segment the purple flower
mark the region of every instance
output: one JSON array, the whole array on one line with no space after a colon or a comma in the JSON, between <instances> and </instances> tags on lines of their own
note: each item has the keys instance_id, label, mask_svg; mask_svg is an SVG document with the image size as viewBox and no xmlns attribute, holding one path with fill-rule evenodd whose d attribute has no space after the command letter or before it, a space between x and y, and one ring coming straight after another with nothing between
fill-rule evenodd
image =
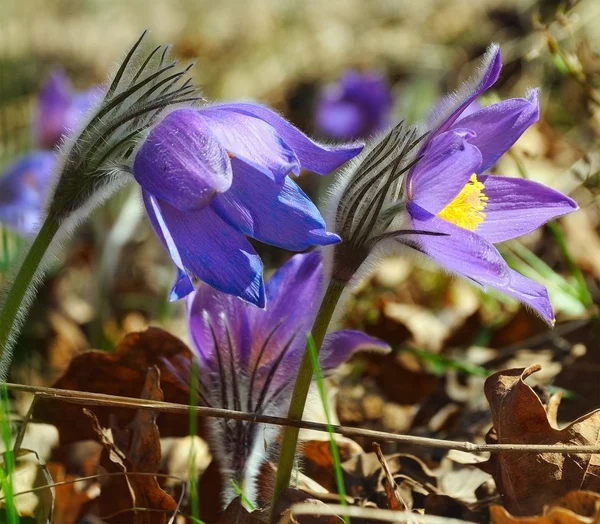
<instances>
[{"instance_id":1,"label":"purple flower","mask_svg":"<svg viewBox=\"0 0 600 524\"><path fill-rule=\"evenodd\" d=\"M459 92L444 99L433 112L424 141L419 141L416 131L406 133L402 125L396 128L369 152L353 177L358 179L362 172L376 166L370 182L375 189L369 193L370 200L357 203L354 207L367 216L358 216L356 211L343 211L337 218L336 232L343 231L340 237L354 247L354 252L362 251L348 271L343 269L343 253L335 255L334 272L341 278L351 277L378 242L392 240L408 245L431 258L446 270L469 279L484 288L491 287L510 295L534 309L551 325L555 320L546 288L510 269L493 244L509 240L534 230L549 220L577 209L577 204L570 198L552 189L528 180L489 175L487 171L539 117L537 90L531 90L524 99L511 99L477 110L462 118L463 112L497 80L501 67L500 49L494 44L487 53L477 76L463 86ZM339 208L344 209L356 193L356 189L340 198ZM365 222L374 224L370 230L352 228L354 222L362 226ZM399 186L400 176L405 173L403 184ZM351 179L346 187L353 188Z\"/></svg>"},{"instance_id":2,"label":"purple flower","mask_svg":"<svg viewBox=\"0 0 600 524\"><path fill-rule=\"evenodd\" d=\"M268 309L261 309L203 284L188 298L189 327L199 365L198 394L202 403L208 406L274 416L285 416L306 343L306 336L312 327L323 290L323 272L320 252L295 255L273 275L266 285ZM255 491L255 479L262 461L271 451L271 445L279 432L274 428L248 422L213 419L210 428L213 452L217 458L228 484L231 478L244 488L244 492L254 503ZM357 351L363 349L386 351L390 348L381 341L357 331L343 330L326 335L320 354L320 364L325 374L332 371ZM228 498L236 496L230 486L226 485ZM173 367L180 369L187 363L182 359L180 365ZM190 376L181 376L181 380L188 381Z\"/></svg>"},{"instance_id":3,"label":"purple flower","mask_svg":"<svg viewBox=\"0 0 600 524\"><path fill-rule=\"evenodd\" d=\"M327 174L358 154L363 146L325 147L312 141L280 116L263 106L247 103L210 105L200 109L180 109L172 112L154 127L136 154L133 167L134 176L142 187L144 202L154 228L179 269L178 276L171 295L173 299L181 298L194 290L188 272L219 290L263 307L265 299L261 260L246 237L289 250L302 251L313 245L326 245L339 241L338 237L327 232L320 213L311 201L287 175L291 173L299 174L301 167L322 174Z\"/></svg>"},{"instance_id":4,"label":"purple flower","mask_svg":"<svg viewBox=\"0 0 600 524\"><path fill-rule=\"evenodd\" d=\"M45 151L33 151L22 157L7 168L0 180L0 222L22 235L30 235L35 232L40 220L45 199L47 187L56 163L56 157L53 153Z\"/></svg>"},{"instance_id":5,"label":"purple flower","mask_svg":"<svg viewBox=\"0 0 600 524\"><path fill-rule=\"evenodd\" d=\"M53 69L40 91L38 99L38 107L33 119L32 128L34 142L40 147L46 149L53 149L65 135L76 127L80 118L93 103L99 95L99 88L93 88L87 91L80 92L73 90L69 81L61 69Z\"/></svg>"},{"instance_id":6,"label":"purple flower","mask_svg":"<svg viewBox=\"0 0 600 524\"><path fill-rule=\"evenodd\" d=\"M361 73L350 69L342 75L338 82L328 86L323 90L317 107L316 118L316 126L320 131L333 138L342 140L347 139L366 138L386 128L389 124L390 117L393 101L389 85L383 76L374 72Z\"/></svg>"}]
</instances>

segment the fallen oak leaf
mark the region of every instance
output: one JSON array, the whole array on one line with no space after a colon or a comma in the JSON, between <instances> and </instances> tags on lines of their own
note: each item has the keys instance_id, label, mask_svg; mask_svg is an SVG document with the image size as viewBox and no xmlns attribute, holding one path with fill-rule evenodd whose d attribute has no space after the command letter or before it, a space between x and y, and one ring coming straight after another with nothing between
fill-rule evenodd
<instances>
[{"instance_id":1,"label":"fallen oak leaf","mask_svg":"<svg viewBox=\"0 0 600 524\"><path fill-rule=\"evenodd\" d=\"M74 358L66 372L52 387L56 388L137 398L145 383L147 368L157 365L160 371L161 387L166 401L182 404L189 404L190 398L189 385L181 380L175 373L180 369L188 369L192 356L190 349L178 338L159 328L151 327L145 331L126 335L119 343L112 354L94 350L83 353ZM56 405L57 400L40 400L36 405L34 417L58 427L61 446L83 440L96 440L96 434L88 422L80 406L61 401L59 410ZM162 437L175 436L187 436L189 432L189 420L187 416L170 413L162 413L160 420L160 432ZM132 409L97 406L93 409L102 427L109 427L111 419L119 427L124 427L131 421L133 414Z\"/></svg>"},{"instance_id":2,"label":"fallen oak leaf","mask_svg":"<svg viewBox=\"0 0 600 524\"><path fill-rule=\"evenodd\" d=\"M103 519L115 522L124 523L129 516L134 524L165 524L167 513L176 511L178 506L174 499L161 488L156 477L150 474L158 472L161 458L160 437L156 422L157 410L139 409L126 428L112 427L108 430L102 430L98 420L90 410L84 412L92 419L94 430L105 447L100 463L109 472L123 472L123 476L113 477L102 489L98 502ZM160 375L159 369L155 366L148 369L146 381L141 396L144 399L163 401L163 396L159 385ZM160 511L158 512L130 512L133 507ZM107 515L114 516L117 520L110 519Z\"/></svg>"},{"instance_id":3,"label":"fallen oak leaf","mask_svg":"<svg viewBox=\"0 0 600 524\"><path fill-rule=\"evenodd\" d=\"M600 456L587 454L533 453L510 452L493 454L489 461L480 465L484 470L493 475L505 507L511 514L519 516L540 514L545 506L574 489L600 491ZM498 444L598 445L600 430L600 409L580 418L562 430L555 429L550 422L545 407L531 387L523 381L541 368L538 364L524 369L514 369L501 371L487 378L484 388L491 409L493 421L493 431ZM491 431L488 440L492 438Z\"/></svg>"},{"instance_id":4,"label":"fallen oak leaf","mask_svg":"<svg viewBox=\"0 0 600 524\"><path fill-rule=\"evenodd\" d=\"M572 491L567 494L545 508L542 515L529 517L516 517L512 515L504 508L500 506L494 505L490 507L490 515L492 524L595 524L600 522L600 494L587 491Z\"/></svg>"}]
</instances>

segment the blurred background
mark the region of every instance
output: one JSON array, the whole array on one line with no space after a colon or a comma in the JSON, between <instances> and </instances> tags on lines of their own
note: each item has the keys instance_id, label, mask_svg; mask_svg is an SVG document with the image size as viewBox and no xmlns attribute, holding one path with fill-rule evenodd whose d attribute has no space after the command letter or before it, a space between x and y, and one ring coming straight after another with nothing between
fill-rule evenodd
<instances>
[{"instance_id":1,"label":"blurred background","mask_svg":"<svg viewBox=\"0 0 600 524\"><path fill-rule=\"evenodd\" d=\"M428 425L436 410L451 404L462 408L448 411L443 437L455 438L473 427L458 422L462 413L471 380L477 381L479 403L482 377L494 369L538 361L546 363L543 381L570 392L561 413L570 419L600 404L597 332L593 326L600 295L600 253L598 191L600 112L599 1L471 0L296 0L210 1L188 0L3 0L0 21L0 175L21 155L36 147L31 125L39 105L39 94L52 72L62 69L73 93L86 91L101 83L145 28L152 43L172 43L174 54L196 63L192 71L208 100L256 99L274 107L307 133L331 143L344 137L367 138L392 122L424 118L439 96L459 87L492 41L501 44L505 64L499 81L480 103L524 95L528 87L541 87L541 118L498 164L497 173L537 180L573 196L582 211L500 248L513 267L547 285L559 320L554 331L510 299L493 293L488 295L431 267L405 259L389 259L356 293L342 322L385 338L398 350L390 357L362 361L341 382L338 411L341 422L396 431L434 432ZM83 223L47 275L18 344L12 380L51 386L77 353L89 348L111 350L125 333L157 324L187 339L182 304L167 302L175 270L141 211L136 190L127 187ZM7 227L0 229L0 283L28 241ZM326 182L305 173L300 183L317 201L322 201ZM289 254L260 245L269 275Z\"/></svg>"}]
</instances>

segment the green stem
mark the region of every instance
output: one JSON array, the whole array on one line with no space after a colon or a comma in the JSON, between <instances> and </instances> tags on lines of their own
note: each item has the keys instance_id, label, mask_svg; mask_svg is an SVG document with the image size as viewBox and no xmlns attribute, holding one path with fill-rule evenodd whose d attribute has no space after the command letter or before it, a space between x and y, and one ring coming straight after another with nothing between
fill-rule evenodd
<instances>
[{"instance_id":1,"label":"green stem","mask_svg":"<svg viewBox=\"0 0 600 524\"><path fill-rule=\"evenodd\" d=\"M291 475L293 469L299 430L298 428L286 427L284 433L274 489L273 500L271 507L272 513L274 504L281 492L289 486ZM313 340L318 353L320 349L330 322L340 297L345 287L345 282L333 279L329 284L318 312L312 331ZM308 345L304 353L292 395L288 412L288 418L301 421L313 375L313 368ZM275 516L271 513L271 520Z\"/></svg>"},{"instance_id":2,"label":"green stem","mask_svg":"<svg viewBox=\"0 0 600 524\"><path fill-rule=\"evenodd\" d=\"M10 364L10 352L11 346L14 341L11 336L16 328L20 311L27 292L33 279L40 266L41 262L60 226L57 220L51 216L47 217L26 256L9 290L0 313L0 378L5 379L8 373L8 368Z\"/></svg>"}]
</instances>

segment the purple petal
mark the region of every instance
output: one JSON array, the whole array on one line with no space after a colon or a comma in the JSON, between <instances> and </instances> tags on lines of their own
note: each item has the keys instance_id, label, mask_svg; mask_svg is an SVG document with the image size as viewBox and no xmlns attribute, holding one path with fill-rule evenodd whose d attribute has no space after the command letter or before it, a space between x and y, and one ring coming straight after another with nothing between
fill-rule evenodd
<instances>
[{"instance_id":1,"label":"purple petal","mask_svg":"<svg viewBox=\"0 0 600 524\"><path fill-rule=\"evenodd\" d=\"M220 109L227 109L238 113L256 117L270 124L284 141L295 153L302 167L316 173L324 175L336 169L360 153L365 145L349 145L329 147L318 144L309 138L279 115L268 108L257 104L249 103L234 103L220 105Z\"/></svg>"},{"instance_id":2,"label":"purple petal","mask_svg":"<svg viewBox=\"0 0 600 524\"><path fill-rule=\"evenodd\" d=\"M253 165L272 177L276 181L280 182L291 173L299 174L300 170L299 161L294 152L283 140L272 126L260 119L228 109L223 109L220 105L202 108L199 112L207 122L214 135L227 151Z\"/></svg>"},{"instance_id":3,"label":"purple petal","mask_svg":"<svg viewBox=\"0 0 600 524\"><path fill-rule=\"evenodd\" d=\"M492 243L499 243L533 231L548 221L559 216L569 213L577 209L577 203L570 198L557 191L536 182L515 178L483 175L479 179L484 185L483 193L489 197L485 209L485 220L476 228L476 233Z\"/></svg>"},{"instance_id":4,"label":"purple petal","mask_svg":"<svg viewBox=\"0 0 600 524\"><path fill-rule=\"evenodd\" d=\"M312 326L322 294L323 278L323 270L320 252L316 250L308 253L295 255L278 270L266 284L267 310L255 312L253 332L257 351L266 344L265 353L261 361L261 366L274 360L281 352L289 341L294 345L288 349L288 358L304 350L306 340L306 335ZM297 366L290 366L289 369L297 370ZM285 380L292 380L288 374ZM297 355L293 360L298 363Z\"/></svg>"},{"instance_id":5,"label":"purple petal","mask_svg":"<svg viewBox=\"0 0 600 524\"><path fill-rule=\"evenodd\" d=\"M468 141L481 151L483 160L480 172L484 171L490 167L515 143L525 130L539 119L538 90L532 90L526 99L509 99L482 109L462 119L456 124L462 128L466 128L475 132L475 136Z\"/></svg>"},{"instance_id":6,"label":"purple petal","mask_svg":"<svg viewBox=\"0 0 600 524\"><path fill-rule=\"evenodd\" d=\"M204 363L211 370L218 370L218 357L229 367L233 354L234 366L238 371L247 367L252 341L249 321L247 311L250 306L237 298L219 291L205 284L201 284L193 294L188 297L188 321L191 337L198 352Z\"/></svg>"},{"instance_id":7,"label":"purple petal","mask_svg":"<svg viewBox=\"0 0 600 524\"><path fill-rule=\"evenodd\" d=\"M231 186L232 170L228 156L204 119L195 110L183 109L173 111L154 127L136 154L133 166L134 176L143 189L175 208L185 211L196 211L206 207L217 194L225 191Z\"/></svg>"},{"instance_id":8,"label":"purple petal","mask_svg":"<svg viewBox=\"0 0 600 524\"><path fill-rule=\"evenodd\" d=\"M319 358L321 367L324 372L328 372L333 370L351 357L355 352L363 350L370 350L380 352L389 352L391 349L388 344L376 338L370 336L362 332L353 330L343 330L331 333L326 336L320 351Z\"/></svg>"},{"instance_id":9,"label":"purple petal","mask_svg":"<svg viewBox=\"0 0 600 524\"><path fill-rule=\"evenodd\" d=\"M477 148L470 143L471 135L466 130L454 129L435 137L430 143L423 157L411 172L407 181L407 190L408 198L433 214L440 211L455 198L467 183L473 173L477 172L481 162L481 154Z\"/></svg>"},{"instance_id":10,"label":"purple petal","mask_svg":"<svg viewBox=\"0 0 600 524\"><path fill-rule=\"evenodd\" d=\"M313 245L325 245L338 242L340 238L326 231L324 221L315 205L289 177L285 178L282 185L276 183L262 172L234 157L231 161L234 172L233 183L229 190L215 199L212 205L220 217L240 232L263 242L293 251L302 251Z\"/></svg>"},{"instance_id":11,"label":"purple petal","mask_svg":"<svg viewBox=\"0 0 600 524\"><path fill-rule=\"evenodd\" d=\"M177 246L165 222L157 200L148 192L142 190L143 201L151 223L163 245L167 248L172 259L178 269L176 280L173 286L169 297L171 301L178 300L186 296L193 291L193 284L186 271Z\"/></svg>"},{"instance_id":12,"label":"purple petal","mask_svg":"<svg viewBox=\"0 0 600 524\"><path fill-rule=\"evenodd\" d=\"M528 279L515 277L515 272L510 269L495 247L476 233L459 227L429 213L410 202L408 209L414 229L442 233L447 236L419 235L414 247L431 258L447 271L468 278L484 288L488 286L510 295L524 302L536 310L547 322L551 322L548 312L551 308L541 292L542 286L532 284Z\"/></svg>"},{"instance_id":13,"label":"purple petal","mask_svg":"<svg viewBox=\"0 0 600 524\"><path fill-rule=\"evenodd\" d=\"M0 178L0 222L22 235L32 235L36 230L42 214L49 182L53 173L57 159L54 153L46 151L33 151L22 157L9 166Z\"/></svg>"},{"instance_id":14,"label":"purple petal","mask_svg":"<svg viewBox=\"0 0 600 524\"><path fill-rule=\"evenodd\" d=\"M182 271L186 270L222 292L237 296L260 307L264 307L265 302L261 260L245 237L223 222L213 210L209 207L197 212L183 212L155 198L144 192L144 201L152 222L161 240L167 248L174 262ZM177 289L173 291L178 299ZM181 290L178 280L176 287Z\"/></svg>"},{"instance_id":15,"label":"purple petal","mask_svg":"<svg viewBox=\"0 0 600 524\"><path fill-rule=\"evenodd\" d=\"M500 47L496 44L492 44L487 50L475 75L460 87L458 91L452 94L448 95L440 101L430 116L428 128L431 130L431 136L444 132L456 121L465 109L478 97L495 83L499 75L502 65Z\"/></svg>"},{"instance_id":16,"label":"purple petal","mask_svg":"<svg viewBox=\"0 0 600 524\"><path fill-rule=\"evenodd\" d=\"M550 302L547 289L542 285L530 279L511 269L509 269L510 282L508 286L501 290L531 308L541 316L544 321L553 326L555 322L554 312Z\"/></svg>"},{"instance_id":17,"label":"purple petal","mask_svg":"<svg viewBox=\"0 0 600 524\"><path fill-rule=\"evenodd\" d=\"M40 91L38 101L38 106L32 122L32 129L34 141L37 145L43 148L52 149L59 141L65 131L66 119L71 103L71 87L69 81L61 69L55 69L50 74Z\"/></svg>"},{"instance_id":18,"label":"purple petal","mask_svg":"<svg viewBox=\"0 0 600 524\"><path fill-rule=\"evenodd\" d=\"M413 229L441 233L443 236L421 235L417 236L417 243L423 252L437 262L444 269L471 279L483 286L490 286L500 289L508 284L508 266L494 246L475 233L459 227L429 213L413 203L409 203L408 208Z\"/></svg>"}]
</instances>

